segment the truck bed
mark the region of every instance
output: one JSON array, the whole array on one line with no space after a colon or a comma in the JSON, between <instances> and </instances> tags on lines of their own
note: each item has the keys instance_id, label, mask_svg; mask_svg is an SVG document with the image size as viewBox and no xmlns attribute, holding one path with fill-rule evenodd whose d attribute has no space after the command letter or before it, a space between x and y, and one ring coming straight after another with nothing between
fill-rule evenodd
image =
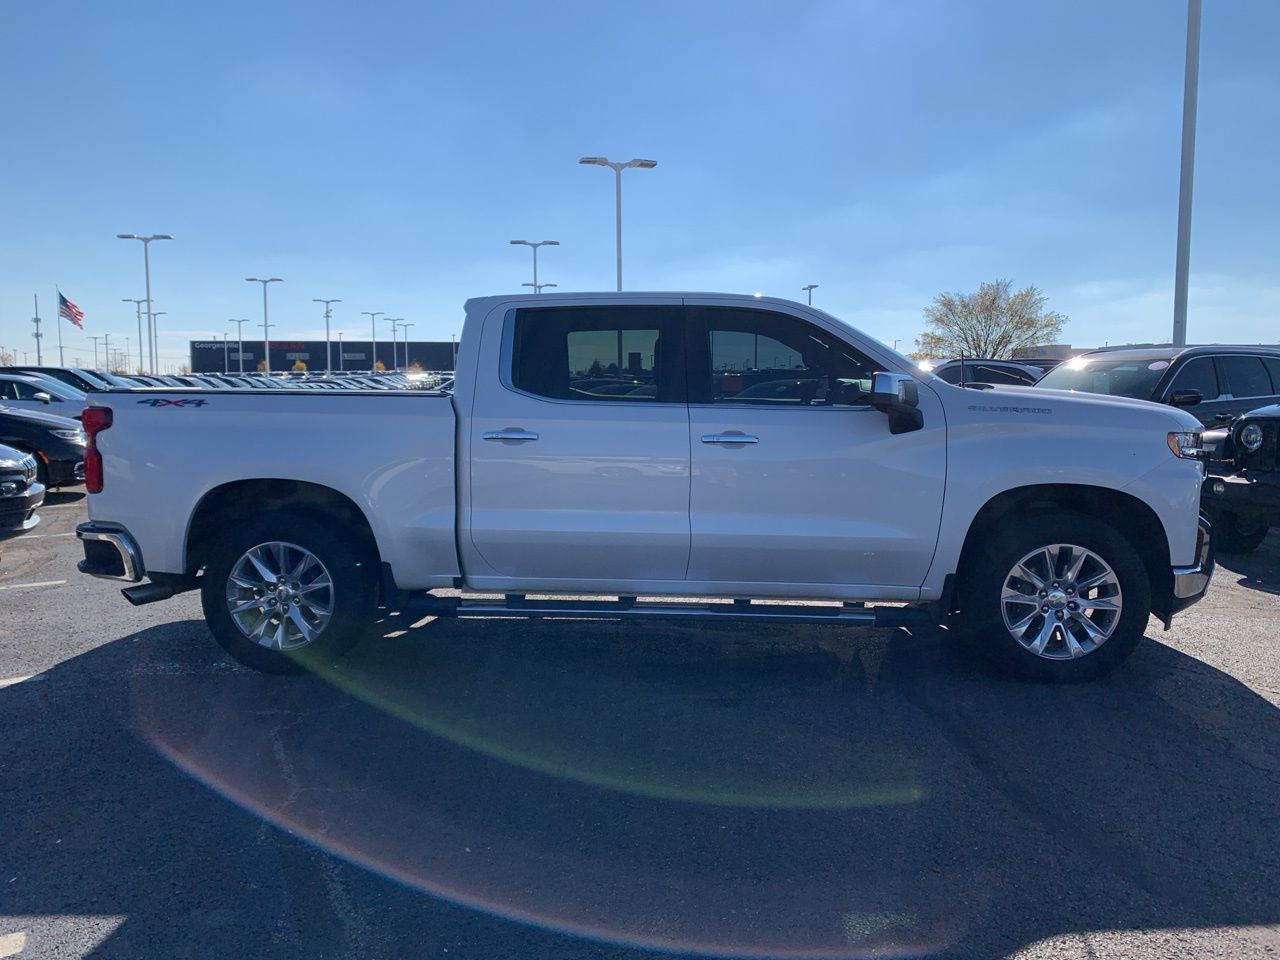
<instances>
[{"instance_id":1,"label":"truck bed","mask_svg":"<svg viewBox=\"0 0 1280 960\"><path fill-rule=\"evenodd\" d=\"M186 535L174 536L173 524L187 525L193 508L211 494L242 496L251 501L266 480L318 484L345 495L367 518L382 557L403 590L450 586L459 572L455 544L455 414L451 395L429 391L201 390L134 389L93 394L90 405L111 407L114 421L95 441L103 459L104 485L102 493L90 498L90 517L123 525L136 536L147 572L187 574Z\"/></svg>"}]
</instances>

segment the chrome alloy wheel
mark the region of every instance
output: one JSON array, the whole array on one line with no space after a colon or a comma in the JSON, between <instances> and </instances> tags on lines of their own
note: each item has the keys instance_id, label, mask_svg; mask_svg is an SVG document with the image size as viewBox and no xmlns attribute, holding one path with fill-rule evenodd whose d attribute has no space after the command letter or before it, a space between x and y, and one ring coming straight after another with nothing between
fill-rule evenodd
<instances>
[{"instance_id":1,"label":"chrome alloy wheel","mask_svg":"<svg viewBox=\"0 0 1280 960\"><path fill-rule=\"evenodd\" d=\"M1087 656L1110 638L1120 621L1123 599L1118 577L1103 559L1086 548L1070 544L1051 544L1028 553L1007 573L1001 593L1001 609L1004 623L1013 638L1031 653L1047 659L1066 660Z\"/></svg>"},{"instance_id":2,"label":"chrome alloy wheel","mask_svg":"<svg viewBox=\"0 0 1280 960\"><path fill-rule=\"evenodd\" d=\"M334 588L329 572L317 557L305 549L294 544L276 541L258 545L245 552L233 566L226 585L226 604L231 618L246 637L269 649L285 651L304 647L316 639L331 619L334 608Z\"/></svg>"}]
</instances>

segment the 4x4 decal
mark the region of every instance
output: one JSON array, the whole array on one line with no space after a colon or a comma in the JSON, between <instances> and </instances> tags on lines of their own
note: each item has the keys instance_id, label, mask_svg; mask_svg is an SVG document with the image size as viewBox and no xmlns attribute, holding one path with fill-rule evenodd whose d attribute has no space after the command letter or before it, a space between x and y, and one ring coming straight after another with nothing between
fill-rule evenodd
<instances>
[{"instance_id":1,"label":"4x4 decal","mask_svg":"<svg viewBox=\"0 0 1280 960\"><path fill-rule=\"evenodd\" d=\"M193 398L177 400L162 398L150 398L137 401L140 404L148 405L154 408L159 407L188 407L193 406L197 407L204 406L208 401L203 398Z\"/></svg>"}]
</instances>

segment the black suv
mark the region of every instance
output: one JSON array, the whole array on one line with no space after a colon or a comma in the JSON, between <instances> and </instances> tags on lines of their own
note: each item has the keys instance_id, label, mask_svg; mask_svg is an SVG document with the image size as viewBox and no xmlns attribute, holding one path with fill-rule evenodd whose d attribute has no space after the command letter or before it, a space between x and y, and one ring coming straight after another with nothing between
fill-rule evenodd
<instances>
[{"instance_id":1,"label":"black suv","mask_svg":"<svg viewBox=\"0 0 1280 960\"><path fill-rule=\"evenodd\" d=\"M1037 387L1063 389L1157 401L1185 408L1208 427L1218 427L1255 408L1280 402L1280 347L1207 345L1178 348L1172 347L1128 348L1092 351L1056 366L1038 382Z\"/></svg>"},{"instance_id":2,"label":"black suv","mask_svg":"<svg viewBox=\"0 0 1280 960\"><path fill-rule=\"evenodd\" d=\"M1218 550L1227 553L1245 553L1257 549L1272 526L1280 526L1280 404L1274 404L1248 412L1232 424L1217 460L1210 462L1210 474L1202 485L1201 508L1214 524L1214 543Z\"/></svg>"},{"instance_id":3,"label":"black suv","mask_svg":"<svg viewBox=\"0 0 1280 960\"><path fill-rule=\"evenodd\" d=\"M36 511L44 500L45 488L37 479L37 460L25 452L0 444L0 536L31 529L40 521Z\"/></svg>"}]
</instances>

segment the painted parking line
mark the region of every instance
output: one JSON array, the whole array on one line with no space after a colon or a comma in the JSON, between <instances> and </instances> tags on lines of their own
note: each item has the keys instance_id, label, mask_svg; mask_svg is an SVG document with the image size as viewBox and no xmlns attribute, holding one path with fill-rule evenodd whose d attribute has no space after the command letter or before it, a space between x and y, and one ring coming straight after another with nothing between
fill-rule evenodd
<instances>
[{"instance_id":1,"label":"painted parking line","mask_svg":"<svg viewBox=\"0 0 1280 960\"><path fill-rule=\"evenodd\" d=\"M0 935L0 958L6 958L15 957L22 953L27 944L27 935L25 931Z\"/></svg>"},{"instance_id":2,"label":"painted parking line","mask_svg":"<svg viewBox=\"0 0 1280 960\"><path fill-rule=\"evenodd\" d=\"M14 584L0 585L0 590L29 589L57 586L66 584L67 580L63 580L47 581L22 584Z\"/></svg>"},{"instance_id":3,"label":"painted parking line","mask_svg":"<svg viewBox=\"0 0 1280 960\"><path fill-rule=\"evenodd\" d=\"M33 675L20 676L7 678L0 678L0 689L5 688L26 682L37 682L45 679L45 674L37 674Z\"/></svg>"}]
</instances>

